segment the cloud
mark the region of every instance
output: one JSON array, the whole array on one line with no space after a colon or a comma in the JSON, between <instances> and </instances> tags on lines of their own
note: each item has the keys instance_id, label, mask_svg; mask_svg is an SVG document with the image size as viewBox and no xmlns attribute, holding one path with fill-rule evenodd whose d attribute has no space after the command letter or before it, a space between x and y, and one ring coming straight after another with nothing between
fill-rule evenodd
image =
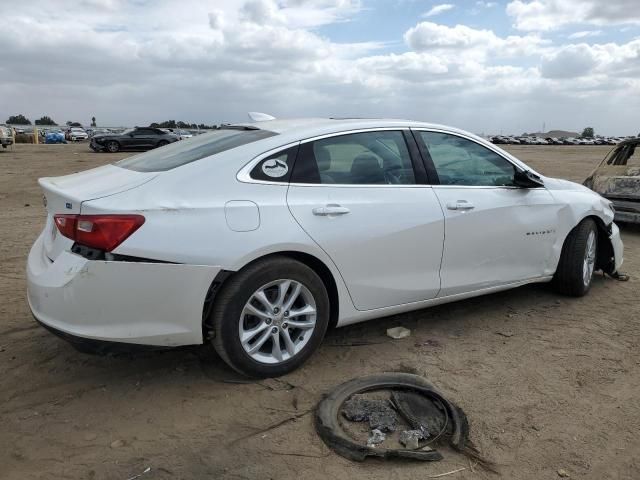
<instances>
[{"instance_id":1,"label":"cloud","mask_svg":"<svg viewBox=\"0 0 640 480\"><path fill-rule=\"evenodd\" d=\"M455 5L451 4L441 4L433 6L429 11L428 11L421 16L426 18L436 16L447 11L451 10L455 8Z\"/></svg>"},{"instance_id":2,"label":"cloud","mask_svg":"<svg viewBox=\"0 0 640 480\"><path fill-rule=\"evenodd\" d=\"M173 0L158 0L151 9L141 1L116 0L97 2L89 9L77 9L77 0L34 0L30 15L9 10L0 32L3 55L0 65L0 93L3 115L23 113L32 118L47 114L59 121L75 120L86 122L95 115L99 125L138 125L169 118L208 123L245 120L246 111L265 111L279 116L383 116L413 118L455 125L477 132L507 130L518 134L536 127L542 117L566 128L582 128L574 122L589 118L597 130L621 134L637 122L635 116L640 104L640 40L590 44L578 39L573 45L564 34L546 38L536 31L517 35L501 35L492 29L421 21L399 33L393 53L378 39L374 25L368 31L358 22L358 37L367 41L337 41L325 32L340 28L352 33L364 4L355 0L248 0L209 2L183 0L179 9Z\"/></svg>"},{"instance_id":3,"label":"cloud","mask_svg":"<svg viewBox=\"0 0 640 480\"><path fill-rule=\"evenodd\" d=\"M640 24L640 11L637 0L514 0L507 5L506 12L513 19L515 28L527 31L549 31L558 29L564 26L574 24L609 25Z\"/></svg>"},{"instance_id":4,"label":"cloud","mask_svg":"<svg viewBox=\"0 0 640 480\"><path fill-rule=\"evenodd\" d=\"M487 1L479 0L474 4L478 7L483 8L492 8L497 6L498 4L497 2L491 1Z\"/></svg>"},{"instance_id":5,"label":"cloud","mask_svg":"<svg viewBox=\"0 0 640 480\"><path fill-rule=\"evenodd\" d=\"M575 32L569 35L568 36L569 39L578 39L602 35L602 30L588 30L586 31L581 31Z\"/></svg>"}]
</instances>

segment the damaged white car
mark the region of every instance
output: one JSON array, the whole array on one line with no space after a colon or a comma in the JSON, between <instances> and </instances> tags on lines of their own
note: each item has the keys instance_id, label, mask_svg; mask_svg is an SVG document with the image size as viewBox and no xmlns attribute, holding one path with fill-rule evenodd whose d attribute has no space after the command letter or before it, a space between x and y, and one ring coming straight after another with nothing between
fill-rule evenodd
<instances>
[{"instance_id":1,"label":"damaged white car","mask_svg":"<svg viewBox=\"0 0 640 480\"><path fill-rule=\"evenodd\" d=\"M122 160L114 164L63 177L40 179L48 212L47 224L32 248L28 260L28 302L38 322L76 343L99 342L173 346L211 342L227 364L243 374L260 377L283 375L302 364L319 346L327 329L507 289L534 282L551 282L559 292L580 297L588 291L596 268L614 275L621 264L623 248L610 201L578 184L542 176L506 152L479 137L457 129L412 121L345 119L268 120L227 127Z\"/></svg>"}]
</instances>

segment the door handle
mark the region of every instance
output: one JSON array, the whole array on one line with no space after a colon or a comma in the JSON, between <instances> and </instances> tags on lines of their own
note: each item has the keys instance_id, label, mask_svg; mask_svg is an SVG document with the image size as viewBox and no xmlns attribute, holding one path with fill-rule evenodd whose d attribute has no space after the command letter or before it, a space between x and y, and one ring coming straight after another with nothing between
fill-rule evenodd
<instances>
[{"instance_id":1,"label":"door handle","mask_svg":"<svg viewBox=\"0 0 640 480\"><path fill-rule=\"evenodd\" d=\"M459 200L455 202L451 202L447 203L447 209L451 210L455 210L464 211L471 210L475 208L475 206L471 203L465 200Z\"/></svg>"},{"instance_id":2,"label":"door handle","mask_svg":"<svg viewBox=\"0 0 640 480\"><path fill-rule=\"evenodd\" d=\"M336 204L329 204L324 207L317 207L312 210L313 214L317 216L325 216L342 215L350 213L349 209Z\"/></svg>"}]
</instances>

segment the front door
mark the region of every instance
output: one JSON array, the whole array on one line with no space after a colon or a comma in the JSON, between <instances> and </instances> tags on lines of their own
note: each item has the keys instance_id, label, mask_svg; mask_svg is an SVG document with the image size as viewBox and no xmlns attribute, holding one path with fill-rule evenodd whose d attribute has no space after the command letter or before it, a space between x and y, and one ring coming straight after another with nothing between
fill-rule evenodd
<instances>
[{"instance_id":1,"label":"front door","mask_svg":"<svg viewBox=\"0 0 640 480\"><path fill-rule=\"evenodd\" d=\"M472 140L451 134L427 131L415 131L427 160L438 175L439 184L433 187L443 209L445 217L445 243L441 270L442 288L439 296L446 296L493 287L550 275L555 271L553 248L558 235L557 226L560 207L545 188L518 188L514 182L515 166L503 156Z\"/></svg>"},{"instance_id":2,"label":"front door","mask_svg":"<svg viewBox=\"0 0 640 480\"><path fill-rule=\"evenodd\" d=\"M443 214L433 189L429 185L418 185L403 132L399 130L385 130L338 135L304 143L300 147L292 176L287 198L291 213L306 232L331 258L341 273L356 308L361 311L409 303L434 298L440 289L440 267L444 235Z\"/></svg>"}]
</instances>

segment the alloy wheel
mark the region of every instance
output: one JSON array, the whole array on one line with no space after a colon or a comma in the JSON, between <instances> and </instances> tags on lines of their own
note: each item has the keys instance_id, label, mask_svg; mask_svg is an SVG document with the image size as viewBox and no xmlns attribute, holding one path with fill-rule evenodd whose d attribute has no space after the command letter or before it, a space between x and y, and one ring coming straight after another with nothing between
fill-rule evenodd
<instances>
[{"instance_id":1,"label":"alloy wheel","mask_svg":"<svg viewBox=\"0 0 640 480\"><path fill-rule=\"evenodd\" d=\"M299 353L311 339L316 325L316 302L309 289L299 282L291 279L279 279L261 287L253 293L243 308L239 321L239 337L244 351L256 362L267 364L275 364L287 361Z\"/></svg>"},{"instance_id":2,"label":"alloy wheel","mask_svg":"<svg viewBox=\"0 0 640 480\"><path fill-rule=\"evenodd\" d=\"M594 271L596 256L596 236L595 231L591 230L588 235L585 250L585 254L583 264L583 280L585 287L589 286Z\"/></svg>"}]
</instances>

